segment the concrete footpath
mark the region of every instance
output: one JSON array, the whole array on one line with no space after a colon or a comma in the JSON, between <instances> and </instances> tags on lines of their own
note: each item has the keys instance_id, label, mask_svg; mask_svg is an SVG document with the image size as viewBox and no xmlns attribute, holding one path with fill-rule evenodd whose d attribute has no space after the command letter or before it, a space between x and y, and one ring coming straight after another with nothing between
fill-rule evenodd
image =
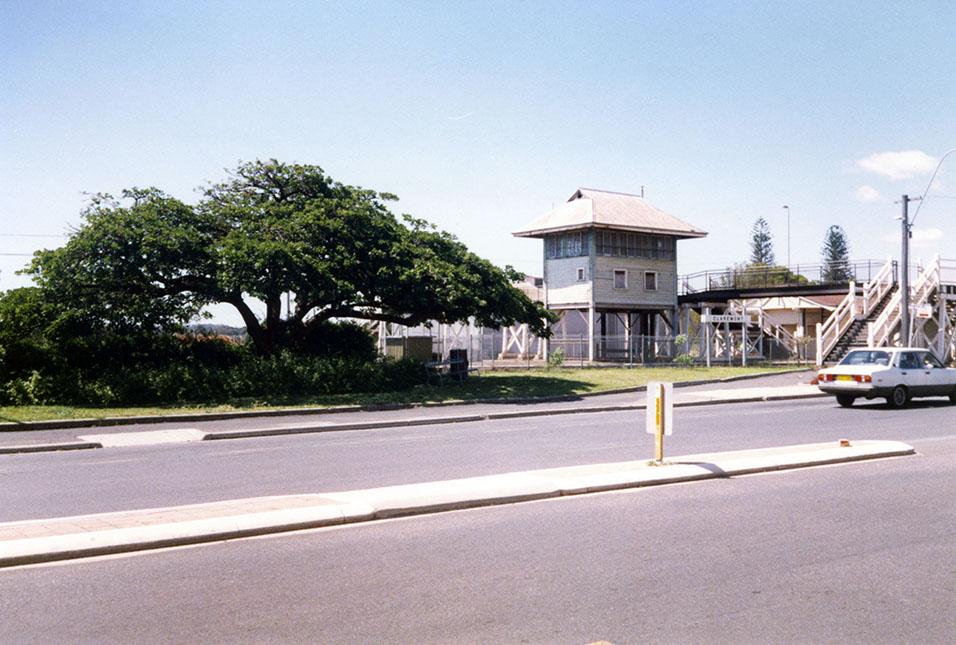
<instances>
[{"instance_id":1,"label":"concrete footpath","mask_svg":"<svg viewBox=\"0 0 956 645\"><path fill-rule=\"evenodd\" d=\"M152 419L147 422L134 418L128 419L122 424L92 427L88 419L85 427L75 421L61 422L65 427L58 427L54 421L41 424L0 424L0 454L92 449L105 447L232 439L296 434L456 423L540 416L646 409L646 392L642 389L586 396L573 399L546 401L536 400L464 403L453 405L407 407L383 410L352 409L322 414L290 410L280 418L238 414L223 419L216 416L192 416L186 420L174 418L163 421ZM801 370L793 372L704 383L687 383L675 389L675 407L734 403L789 400L827 396L809 382L815 372Z\"/></svg>"},{"instance_id":2,"label":"concrete footpath","mask_svg":"<svg viewBox=\"0 0 956 645\"><path fill-rule=\"evenodd\" d=\"M0 524L0 568L241 538L260 535L488 506L631 488L916 454L910 445L892 441L836 442L674 457L661 464L641 461L575 466L343 492L242 499L212 503L61 518L32 520Z\"/></svg>"}]
</instances>

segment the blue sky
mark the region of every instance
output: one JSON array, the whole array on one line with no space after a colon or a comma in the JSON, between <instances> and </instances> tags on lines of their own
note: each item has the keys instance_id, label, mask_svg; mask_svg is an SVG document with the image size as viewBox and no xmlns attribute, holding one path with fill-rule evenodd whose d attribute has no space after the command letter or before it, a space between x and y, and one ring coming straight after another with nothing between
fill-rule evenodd
<instances>
[{"instance_id":1,"label":"blue sky","mask_svg":"<svg viewBox=\"0 0 956 645\"><path fill-rule=\"evenodd\" d=\"M399 194L396 210L430 220L496 263L540 274L541 243L509 235L583 186L626 192L645 190L649 202L711 233L707 239L679 243L679 269L683 274L746 260L751 226L760 215L770 222L778 262L786 261L786 202L791 208L791 263L816 263L827 226L838 223L847 231L853 258L882 258L899 253L898 196L922 193L941 155L956 145L956 5L944 2L206 2L0 2L0 253L14 254L59 244L65 231L78 224L85 193L152 184L190 202L197 199L195 188L245 159L268 158L316 164L341 181ZM915 225L914 257L956 254L956 153L945 162ZM0 290L25 284L14 272L28 257L1 255Z\"/></svg>"}]
</instances>

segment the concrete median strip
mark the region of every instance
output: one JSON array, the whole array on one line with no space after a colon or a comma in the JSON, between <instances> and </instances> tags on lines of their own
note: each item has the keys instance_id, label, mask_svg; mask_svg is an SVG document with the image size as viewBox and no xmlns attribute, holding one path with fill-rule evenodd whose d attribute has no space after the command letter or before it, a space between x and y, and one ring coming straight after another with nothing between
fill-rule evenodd
<instances>
[{"instance_id":1,"label":"concrete median strip","mask_svg":"<svg viewBox=\"0 0 956 645\"><path fill-rule=\"evenodd\" d=\"M256 498L165 508L14 522L0 524L0 567L6 567L193 544L397 517L614 490L915 454L913 447L896 441L855 441L844 447L837 442L675 457L658 466L645 461L595 464L340 492Z\"/></svg>"}]
</instances>

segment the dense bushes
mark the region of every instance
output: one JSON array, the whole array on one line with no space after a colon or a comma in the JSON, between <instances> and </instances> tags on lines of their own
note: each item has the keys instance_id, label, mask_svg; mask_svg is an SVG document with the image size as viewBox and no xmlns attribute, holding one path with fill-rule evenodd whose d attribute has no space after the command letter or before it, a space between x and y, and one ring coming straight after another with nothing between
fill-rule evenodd
<instances>
[{"instance_id":1,"label":"dense bushes","mask_svg":"<svg viewBox=\"0 0 956 645\"><path fill-rule=\"evenodd\" d=\"M366 330L355 323L347 322L334 323L329 321L325 321L309 328L304 337L295 340L290 344L296 353L314 356L322 356L344 358L351 358L368 361L373 361L377 358L378 354L374 340Z\"/></svg>"},{"instance_id":2,"label":"dense bushes","mask_svg":"<svg viewBox=\"0 0 956 645\"><path fill-rule=\"evenodd\" d=\"M404 390L424 381L421 365L410 361L385 360L376 356L374 343L366 331L356 325L327 323L293 350L284 350L269 356L258 356L250 346L225 337L117 331L91 325L82 320L66 316L43 303L36 289L18 289L0 296L0 405L59 404L116 405L217 402L239 399L298 399L331 394Z\"/></svg>"},{"instance_id":3,"label":"dense bushes","mask_svg":"<svg viewBox=\"0 0 956 645\"><path fill-rule=\"evenodd\" d=\"M118 405L219 402L243 398L266 399L304 398L329 394L389 391L406 389L424 381L421 364L410 361L379 360L367 361L345 358L302 356L286 351L267 357L260 357L241 347L238 360L229 365L216 366L198 361L184 361L164 364L118 365L112 369L96 371L73 368L52 372L35 370L5 379L0 394L0 402L13 405L58 404Z\"/></svg>"}]
</instances>

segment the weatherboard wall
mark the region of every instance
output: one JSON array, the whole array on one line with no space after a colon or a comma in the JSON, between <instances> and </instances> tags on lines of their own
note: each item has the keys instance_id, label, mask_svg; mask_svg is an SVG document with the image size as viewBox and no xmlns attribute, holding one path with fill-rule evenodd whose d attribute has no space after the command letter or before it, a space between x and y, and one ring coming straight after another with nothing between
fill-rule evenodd
<instances>
[{"instance_id":1,"label":"weatherboard wall","mask_svg":"<svg viewBox=\"0 0 956 645\"><path fill-rule=\"evenodd\" d=\"M547 305L561 307L585 307L589 306L591 295L591 281L590 276L592 271L589 257L585 256L553 259L546 259L544 266L544 278L547 289ZM584 280L578 280L578 269L584 270Z\"/></svg>"},{"instance_id":2,"label":"weatherboard wall","mask_svg":"<svg viewBox=\"0 0 956 645\"><path fill-rule=\"evenodd\" d=\"M595 306L599 308L612 308L616 306L635 308L663 309L677 307L677 281L676 262L669 260L658 260L641 258L608 257L601 256L594 258L593 283ZM648 271L657 273L657 290L645 290L644 274ZM616 270L623 270L627 272L626 288L616 288L614 274Z\"/></svg>"}]
</instances>

